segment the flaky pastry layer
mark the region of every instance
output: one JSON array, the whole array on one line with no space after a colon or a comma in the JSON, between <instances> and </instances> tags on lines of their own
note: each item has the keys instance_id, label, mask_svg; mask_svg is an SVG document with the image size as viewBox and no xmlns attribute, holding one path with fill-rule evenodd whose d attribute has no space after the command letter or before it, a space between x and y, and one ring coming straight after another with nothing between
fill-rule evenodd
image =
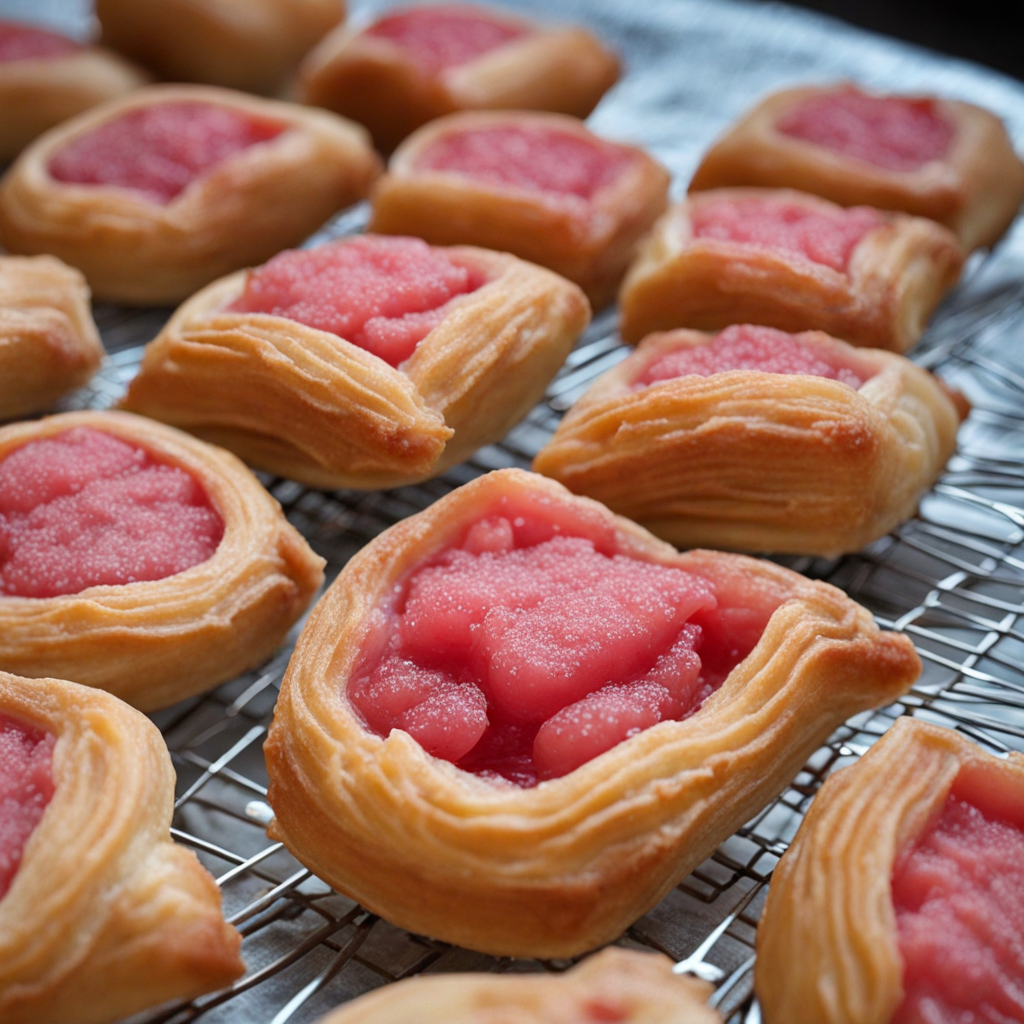
<instances>
[{"instance_id":1,"label":"flaky pastry layer","mask_svg":"<svg viewBox=\"0 0 1024 1024\"><path fill-rule=\"evenodd\" d=\"M734 188L694 193L684 202L671 208L656 225L628 273L620 292L622 338L634 345L649 333L681 327L712 331L738 323L760 324L792 332L818 329L852 344L901 352L916 344L933 309L959 276L965 255L951 232L928 219L885 213L885 223L867 232L853 250L845 272L797 255L739 242L694 237L690 212L701 204L722 200L775 199L835 213L835 205L812 195L788 190Z\"/></svg>"},{"instance_id":2,"label":"flaky pastry layer","mask_svg":"<svg viewBox=\"0 0 1024 1024\"><path fill-rule=\"evenodd\" d=\"M30 254L48 251L83 271L97 299L128 304L176 303L225 273L265 260L282 249L301 242L335 212L364 197L381 167L362 128L329 113L211 87L167 85L149 87L80 115L47 133L24 152L0 182L0 241L12 252ZM163 206L128 188L58 182L47 170L53 156L73 140L130 111L146 106L174 102L206 102L287 127L277 136L225 159L191 182L175 199Z\"/></svg>"},{"instance_id":3,"label":"flaky pastry layer","mask_svg":"<svg viewBox=\"0 0 1024 1024\"><path fill-rule=\"evenodd\" d=\"M372 489L422 481L462 461L480 446L500 440L539 399L589 320L589 306L580 289L552 273L507 255L469 248L452 248L450 257L483 273L488 281L475 291L452 300L450 311L398 369L340 337L276 315L225 311L244 291L246 276L241 272L209 286L182 306L146 350L139 375L132 381L122 407L173 424L230 449L254 466L316 487Z\"/></svg>"},{"instance_id":4,"label":"flaky pastry layer","mask_svg":"<svg viewBox=\"0 0 1024 1024\"><path fill-rule=\"evenodd\" d=\"M515 25L530 24L531 32L460 65L433 75L425 74L400 46L386 39L367 35L362 27L341 26L321 41L302 64L298 94L300 101L333 110L366 126L379 149L388 154L410 133L433 119L461 110L543 110L585 118L619 77L619 59L593 35L581 27L533 25L505 12L492 10L487 13Z\"/></svg>"},{"instance_id":5,"label":"flaky pastry layer","mask_svg":"<svg viewBox=\"0 0 1024 1024\"><path fill-rule=\"evenodd\" d=\"M144 710L159 708L208 689L266 660L309 604L323 579L323 561L285 519L278 504L233 455L151 420L119 412L79 412L0 428L0 460L26 443L82 426L102 431L139 446L163 462L182 468L201 484L224 523L224 535L214 554L206 561L162 580L90 587L76 594L41 599L0 595L0 669L31 677L58 676L103 689Z\"/></svg>"},{"instance_id":6,"label":"flaky pastry layer","mask_svg":"<svg viewBox=\"0 0 1024 1024\"><path fill-rule=\"evenodd\" d=\"M148 719L109 694L57 679L25 679L0 671L0 712L56 735L52 766L55 793L24 848L21 864L6 895L0 901L0 1018L7 1024L105 1024L173 998L189 998L228 984L245 970L239 955L240 935L223 920L217 886L193 853L171 842L169 834L174 795L174 770L158 730Z\"/></svg>"},{"instance_id":7,"label":"flaky pastry layer","mask_svg":"<svg viewBox=\"0 0 1024 1024\"><path fill-rule=\"evenodd\" d=\"M955 128L950 150L942 159L930 161L914 171L889 170L777 131L775 125L789 112L811 98L836 91L837 86L806 86L783 90L767 96L712 146L689 184L690 192L734 186L787 187L815 194L845 206L866 205L932 219L951 228L967 251L994 244L1013 222L1024 196L1024 169L1001 120L987 110L968 103L935 99L939 112Z\"/></svg>"},{"instance_id":8,"label":"flaky pastry layer","mask_svg":"<svg viewBox=\"0 0 1024 1024\"><path fill-rule=\"evenodd\" d=\"M869 614L837 590L766 562L704 550L681 554L632 523L542 477L518 470L501 470L474 480L385 532L354 556L314 610L290 662L265 748L275 818L270 832L317 875L397 925L495 955L573 956L609 941L656 903L725 839L780 792L834 727L854 712L888 702L909 688L920 667L908 638L878 631ZM460 541L471 524L500 511L503 499L534 506L542 516L563 507L602 530L613 528L619 553L750 588L762 601L769 594L780 602L759 643L693 717L650 727L563 777L526 789L493 783L431 756L407 733L396 728L384 739L368 732L345 695L374 615L404 574Z\"/></svg>"},{"instance_id":9,"label":"flaky pastry layer","mask_svg":"<svg viewBox=\"0 0 1024 1024\"><path fill-rule=\"evenodd\" d=\"M575 118L557 114L514 112L465 112L438 119L410 136L394 153L385 175L374 186L369 230L387 234L411 234L439 245L466 244L507 252L549 268L581 286L596 309L611 302L641 239L666 209L670 176L664 167L638 147L618 146L629 154L629 162L617 176L588 200L573 196L563 197L493 184L451 171L418 169L415 162L426 149L447 135L491 127L533 127L554 131L601 145L607 145Z\"/></svg>"},{"instance_id":10,"label":"flaky pastry layer","mask_svg":"<svg viewBox=\"0 0 1024 1024\"><path fill-rule=\"evenodd\" d=\"M857 349L817 331L799 334L800 343L869 377L859 389L824 377L737 369L705 376L688 375L635 389L632 383L662 354L710 343L713 336L682 330L649 336L631 356L598 379L576 403L534 461L534 469L632 519L678 547L708 546L732 549L832 556L859 549L913 515L918 503L955 450L957 429L965 411L933 376L895 353Z\"/></svg>"},{"instance_id":11,"label":"flaky pastry layer","mask_svg":"<svg viewBox=\"0 0 1024 1024\"><path fill-rule=\"evenodd\" d=\"M767 1024L886 1024L903 999L903 962L899 950L891 887L897 854L914 842L941 810L954 784L966 799L973 790L989 805L1002 802L1011 817L1019 818L1024 789L1024 755L1012 751L1005 759L988 754L954 731L902 717L859 761L830 777L814 800L791 846L774 871L767 903L758 930L756 986Z\"/></svg>"},{"instance_id":12,"label":"flaky pastry layer","mask_svg":"<svg viewBox=\"0 0 1024 1024\"><path fill-rule=\"evenodd\" d=\"M105 353L91 313L89 290L81 273L50 256L26 257L0 256L0 421L43 411L65 393L86 383L99 366Z\"/></svg>"}]
</instances>

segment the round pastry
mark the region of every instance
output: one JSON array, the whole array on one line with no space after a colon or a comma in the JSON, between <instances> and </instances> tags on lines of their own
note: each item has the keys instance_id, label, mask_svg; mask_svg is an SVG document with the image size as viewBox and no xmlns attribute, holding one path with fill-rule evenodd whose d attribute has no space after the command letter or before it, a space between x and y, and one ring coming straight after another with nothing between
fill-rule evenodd
<instances>
[{"instance_id":1,"label":"round pastry","mask_svg":"<svg viewBox=\"0 0 1024 1024\"><path fill-rule=\"evenodd\" d=\"M932 221L860 207L845 209L811 195L783 189L726 189L695 193L661 218L626 277L620 295L623 339L632 344L654 331L683 327L715 331L736 323L762 324L786 331L822 330L851 344L902 352L916 344L934 307L958 278L965 256L952 233Z\"/></svg>"},{"instance_id":2,"label":"round pastry","mask_svg":"<svg viewBox=\"0 0 1024 1024\"><path fill-rule=\"evenodd\" d=\"M341 1007L320 1020L318 1024L406 1024L414 1020L420 1024L551 1024L601 1024L721 1024L721 1016L705 1004L711 987L706 982L673 974L671 961L663 955L609 947L562 974L544 975L449 974L412 978L383 987Z\"/></svg>"},{"instance_id":3,"label":"round pastry","mask_svg":"<svg viewBox=\"0 0 1024 1024\"><path fill-rule=\"evenodd\" d=\"M26 679L0 672L0 1019L9 1024L106 1024L174 998L187 999L226 985L243 973L239 934L223 920L217 886L193 853L171 842L168 835L174 800L174 771L158 729L142 715L108 694L57 679Z\"/></svg>"},{"instance_id":4,"label":"round pastry","mask_svg":"<svg viewBox=\"0 0 1024 1024\"><path fill-rule=\"evenodd\" d=\"M103 42L155 71L160 77L174 81L203 83L270 95L280 92L304 55L329 31L345 18L345 0L246 0L241 7L236 0L96 0L95 12L101 26Z\"/></svg>"},{"instance_id":5,"label":"round pastry","mask_svg":"<svg viewBox=\"0 0 1024 1024\"><path fill-rule=\"evenodd\" d=\"M582 27L543 26L502 11L468 4L452 3L420 6L389 12L363 28L339 27L315 48L302 65L299 95L302 101L334 110L367 126L381 151L390 152L407 135L430 120L462 109L546 110L585 118L619 76L618 58Z\"/></svg>"},{"instance_id":6,"label":"round pastry","mask_svg":"<svg viewBox=\"0 0 1024 1024\"><path fill-rule=\"evenodd\" d=\"M284 518L277 503L233 456L161 424L123 413L85 412L64 414L0 429L0 669L34 677L54 675L104 689L145 710L162 707L209 688L263 662L310 603L322 580L322 562Z\"/></svg>"},{"instance_id":7,"label":"round pastry","mask_svg":"<svg viewBox=\"0 0 1024 1024\"><path fill-rule=\"evenodd\" d=\"M580 120L565 115L516 112L464 112L441 118L420 129L399 147L374 189L370 231L418 236L433 244L468 244L508 252L553 270L581 286L596 309L611 302L641 239L667 207L669 173L640 148L613 143L592 134Z\"/></svg>"},{"instance_id":8,"label":"round pastry","mask_svg":"<svg viewBox=\"0 0 1024 1024\"><path fill-rule=\"evenodd\" d=\"M791 187L819 195L845 206L866 205L926 217L950 227L967 251L996 243L1012 222L1024 197L1024 168L1001 121L989 111L967 103L928 97L893 96L867 92L850 83L790 88L767 96L709 150L689 186L692 191L734 186Z\"/></svg>"},{"instance_id":9,"label":"round pastry","mask_svg":"<svg viewBox=\"0 0 1024 1024\"><path fill-rule=\"evenodd\" d=\"M966 403L927 372L896 353L855 348L817 331L792 336L771 328L737 324L714 336L683 330L649 336L626 360L600 377L574 405L535 460L534 469L632 519L679 547L709 546L743 550L832 556L859 549L914 514L919 501L955 450L958 424L967 413Z\"/></svg>"},{"instance_id":10,"label":"round pastry","mask_svg":"<svg viewBox=\"0 0 1024 1024\"><path fill-rule=\"evenodd\" d=\"M776 868L758 934L756 985L767 1024L915 1024L922 1021L997 1022L1024 1020L1024 756L1014 751L1002 758L988 754L956 732L903 717L858 762L830 777L814 800L790 848Z\"/></svg>"},{"instance_id":11,"label":"round pastry","mask_svg":"<svg viewBox=\"0 0 1024 1024\"><path fill-rule=\"evenodd\" d=\"M0 165L7 163L35 138L56 125L100 103L114 99L145 84L149 80L143 72L106 50L89 46L37 26L0 20Z\"/></svg>"},{"instance_id":12,"label":"round pastry","mask_svg":"<svg viewBox=\"0 0 1024 1024\"><path fill-rule=\"evenodd\" d=\"M260 269L230 276L199 293L181 307L146 350L139 375L131 382L123 407L178 426L235 451L250 464L315 487L376 489L429 478L464 460L480 446L501 439L537 402L589 320L589 307L580 289L554 274L508 255L469 248L434 249L417 239L362 236L308 250L283 253Z\"/></svg>"},{"instance_id":13,"label":"round pastry","mask_svg":"<svg viewBox=\"0 0 1024 1024\"><path fill-rule=\"evenodd\" d=\"M0 241L14 253L50 252L83 271L97 299L132 304L175 303L225 273L266 259L284 247L301 242L335 212L365 196L380 167L362 129L331 114L209 87L191 86L153 86L88 112L52 130L26 150L0 183Z\"/></svg>"},{"instance_id":14,"label":"round pastry","mask_svg":"<svg viewBox=\"0 0 1024 1024\"><path fill-rule=\"evenodd\" d=\"M766 562L704 550L681 555L632 523L538 475L504 469L474 480L385 532L354 556L313 611L290 661L265 749L275 818L269 831L318 876L400 927L496 955L558 957L578 954L614 939L783 789L834 728L851 714L892 700L908 688L921 667L908 638L879 632L868 613L837 590Z\"/></svg>"},{"instance_id":15,"label":"round pastry","mask_svg":"<svg viewBox=\"0 0 1024 1024\"><path fill-rule=\"evenodd\" d=\"M91 314L89 290L81 274L52 257L42 256L29 258L0 256L0 421L43 411L64 394L86 383L101 363L104 349Z\"/></svg>"}]
</instances>

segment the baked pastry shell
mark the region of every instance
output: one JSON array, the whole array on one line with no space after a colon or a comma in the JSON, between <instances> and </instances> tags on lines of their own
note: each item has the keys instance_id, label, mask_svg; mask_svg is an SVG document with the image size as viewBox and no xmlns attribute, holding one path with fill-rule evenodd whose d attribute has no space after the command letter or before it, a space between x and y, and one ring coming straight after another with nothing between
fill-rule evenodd
<instances>
[{"instance_id":1,"label":"baked pastry shell","mask_svg":"<svg viewBox=\"0 0 1024 1024\"><path fill-rule=\"evenodd\" d=\"M0 671L0 711L56 735L52 766L55 793L24 848L22 862L0 906L0 1015L6 1024L105 1024L172 998L189 998L230 983L245 970L239 955L240 935L222 919L219 889L192 852L171 842L168 834L174 798L174 771L158 729L145 717L111 695L57 679L25 679Z\"/></svg>"},{"instance_id":2,"label":"baked pastry shell","mask_svg":"<svg viewBox=\"0 0 1024 1024\"><path fill-rule=\"evenodd\" d=\"M465 112L441 118L418 130L399 147L373 191L370 230L382 233L415 235L437 245L470 244L507 252L549 268L581 286L596 309L611 302L641 239L666 209L670 176L664 167L638 147L618 146L630 153L630 161L610 184L599 190L590 201L574 196L563 197L488 183L457 172L416 168L417 159L438 139L488 127L534 127L550 129L600 145L608 144L592 134L578 118L545 113Z\"/></svg>"},{"instance_id":3,"label":"baked pastry shell","mask_svg":"<svg viewBox=\"0 0 1024 1024\"><path fill-rule=\"evenodd\" d=\"M381 167L362 128L326 112L205 86L165 85L142 89L92 110L48 132L25 151L0 182L0 240L12 253L51 253L83 271L97 299L128 304L177 303L222 274L263 261L287 246L300 243L337 211L364 197ZM134 109L173 102L200 102L228 108L248 116L286 126L277 137L228 157L191 182L176 198L163 206L128 188L59 182L49 174L49 161L71 141Z\"/></svg>"},{"instance_id":4,"label":"baked pastry shell","mask_svg":"<svg viewBox=\"0 0 1024 1024\"><path fill-rule=\"evenodd\" d=\"M930 374L893 352L857 349L818 331L798 335L802 344L870 378L858 389L823 377L735 369L706 376L687 375L634 390L633 382L664 353L711 343L713 335L681 330L649 336L629 358L599 378L575 404L534 462L534 469L561 482L575 493L590 495L679 547L702 546L832 556L859 549L913 515L919 501L955 450L957 429L967 407Z\"/></svg>"},{"instance_id":5,"label":"baked pastry shell","mask_svg":"<svg viewBox=\"0 0 1024 1024\"><path fill-rule=\"evenodd\" d=\"M97 0L95 7L104 43L158 72L161 77L175 81L203 83L269 95L279 92L304 55L329 31L345 18L345 0L245 0L244 5L206 0Z\"/></svg>"},{"instance_id":6,"label":"baked pastry shell","mask_svg":"<svg viewBox=\"0 0 1024 1024\"><path fill-rule=\"evenodd\" d=\"M485 1020L498 1020L491 1014L513 1014L502 1021L570 1021L599 1019L592 1007L607 1008L607 1020L618 1010L621 1019L637 1024L721 1024L721 1016L705 1004L712 988L706 982L672 973L672 962L665 955L608 947L562 974L540 975L451 974L412 978L374 991L326 1015L318 1024L406 1024L413 1019L421 1024L480 1024Z\"/></svg>"},{"instance_id":7,"label":"baked pastry shell","mask_svg":"<svg viewBox=\"0 0 1024 1024\"><path fill-rule=\"evenodd\" d=\"M458 246L447 251L452 258L485 274L489 280L476 291L452 300L446 318L423 339L400 369L334 334L269 314L222 312L245 290L245 272L230 276L199 293L181 307L146 350L140 372L130 386L122 407L175 425L229 448L252 465L316 487L373 489L406 484L434 476L470 456L478 447L498 440L534 406L589 321L589 306L580 289L554 274L505 254ZM225 401L225 382L231 380L231 400Z\"/></svg>"},{"instance_id":8,"label":"baked pastry shell","mask_svg":"<svg viewBox=\"0 0 1024 1024\"><path fill-rule=\"evenodd\" d=\"M299 100L334 110L367 126L378 149L388 154L410 133L435 118L464 109L541 110L586 117L619 76L619 58L588 31L574 26L547 26L532 24L533 32L487 52L459 66L445 69L436 75L424 74L401 47L387 39L368 36L362 28L338 27L311 52L300 69ZM522 19L493 9L486 12L514 24L531 24Z\"/></svg>"},{"instance_id":9,"label":"baked pastry shell","mask_svg":"<svg viewBox=\"0 0 1024 1024\"><path fill-rule=\"evenodd\" d=\"M497 955L549 957L575 955L612 940L706 858L717 845L779 793L836 725L854 712L890 701L906 690L919 671L919 661L906 637L880 633L867 612L831 587L743 556L698 551L681 555L637 526L535 474L501 469L471 482L379 536L352 559L318 605L304 629L286 674L265 749L275 818L269 832L321 878L401 927ZM429 755L403 730L381 738L367 731L349 704L345 689L370 628L371 615L405 573L460 541L467 527L507 503L518 512L525 503L544 516L567 514L591 523L627 555L746 585L761 597L774 594L780 603L757 646L694 717L646 729L569 774L528 789L488 782Z\"/></svg>"},{"instance_id":10,"label":"baked pastry shell","mask_svg":"<svg viewBox=\"0 0 1024 1024\"><path fill-rule=\"evenodd\" d=\"M50 256L26 257L0 256L0 421L45 410L62 395L86 383L102 362L104 349L91 313L89 290L81 273Z\"/></svg>"},{"instance_id":11,"label":"baked pastry shell","mask_svg":"<svg viewBox=\"0 0 1024 1024\"><path fill-rule=\"evenodd\" d=\"M1024 755L1012 751L1006 758L989 755L955 731L903 717L859 761L830 777L816 796L790 848L776 867L758 932L756 986L767 1024L785 1024L796 1019L809 1024L871 1024L890 1021L903 997L903 964L899 949L891 886L897 856L920 836L941 811L953 785L968 800L973 790L986 807L1001 806L1008 817L1019 820L1024 790Z\"/></svg>"},{"instance_id":12,"label":"baked pastry shell","mask_svg":"<svg viewBox=\"0 0 1024 1024\"><path fill-rule=\"evenodd\" d=\"M148 83L150 78L140 69L107 50L97 47L90 47L75 53L53 57L24 59L0 63L0 166L12 160L21 150L41 134L68 119L96 105L119 97Z\"/></svg>"},{"instance_id":13,"label":"baked pastry shell","mask_svg":"<svg viewBox=\"0 0 1024 1024\"><path fill-rule=\"evenodd\" d=\"M971 104L949 100L937 101L941 115L953 125L955 133L948 153L942 159L930 161L914 171L889 170L777 131L774 127L785 114L814 96L835 92L840 86L807 86L779 91L766 97L715 143L704 158L689 186L690 192L734 186L789 187L813 193L845 206L867 205L929 218L950 227L967 251L996 243L1013 221L1024 196L1024 164L1016 154L1002 121L989 111Z\"/></svg>"},{"instance_id":14,"label":"baked pastry shell","mask_svg":"<svg viewBox=\"0 0 1024 1024\"><path fill-rule=\"evenodd\" d=\"M151 420L119 412L79 412L0 428L0 460L26 443L85 426L138 445L164 463L182 468L201 484L224 523L224 535L214 554L206 561L162 580L90 587L76 594L41 599L0 595L0 669L30 677L58 676L103 689L144 710L159 708L204 691L262 662L273 652L309 604L323 580L323 559L314 554L249 470L231 454Z\"/></svg>"},{"instance_id":15,"label":"baked pastry shell","mask_svg":"<svg viewBox=\"0 0 1024 1024\"><path fill-rule=\"evenodd\" d=\"M627 275L620 292L622 339L633 345L650 333L680 327L712 331L737 323L761 324L788 331L820 330L855 345L904 352L917 342L933 309L959 276L965 256L950 231L931 221L900 214L885 214L886 222L866 233L852 252L845 273L800 256L743 243L692 236L692 208L719 200L776 199L833 212L835 205L811 195L794 191L738 188L696 193L669 210L656 225Z\"/></svg>"}]
</instances>

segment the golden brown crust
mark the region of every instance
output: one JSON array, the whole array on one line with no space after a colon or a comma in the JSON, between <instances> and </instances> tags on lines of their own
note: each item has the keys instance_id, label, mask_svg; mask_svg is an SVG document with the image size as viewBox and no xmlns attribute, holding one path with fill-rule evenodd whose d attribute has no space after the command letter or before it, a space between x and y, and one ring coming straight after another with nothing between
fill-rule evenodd
<instances>
[{"instance_id":1,"label":"golden brown crust","mask_svg":"<svg viewBox=\"0 0 1024 1024\"><path fill-rule=\"evenodd\" d=\"M630 1024L720 1024L721 1016L705 1004L711 988L706 982L672 973L672 963L666 956L611 947L601 951L565 973L556 975L453 974L414 978L386 986L341 1007L320 1020L318 1024L406 1024L414 1020L421 1024L566 1024L577 1021L615 1020Z\"/></svg>"},{"instance_id":2,"label":"golden brown crust","mask_svg":"<svg viewBox=\"0 0 1024 1024\"><path fill-rule=\"evenodd\" d=\"M780 91L766 97L711 147L690 184L691 191L737 186L786 187L813 193L845 206L862 204L929 218L950 227L966 250L993 245L1011 224L1024 197L1024 164L1016 154L1002 121L985 109L959 101L936 100L940 113L954 126L955 134L948 156L910 172L888 170L776 131L774 126L790 110L811 97L835 91L837 86L807 86Z\"/></svg>"},{"instance_id":3,"label":"golden brown crust","mask_svg":"<svg viewBox=\"0 0 1024 1024\"><path fill-rule=\"evenodd\" d=\"M817 331L798 335L801 343L869 378L859 390L826 378L736 370L705 377L688 375L634 390L633 382L664 353L710 343L714 336L684 330L649 336L631 356L596 381L566 415L551 441L536 455L534 469L636 521L678 547L703 546L832 556L859 549L910 516L955 449L958 424L964 415L939 381L901 356L878 350L859 350Z\"/></svg>"},{"instance_id":4,"label":"golden brown crust","mask_svg":"<svg viewBox=\"0 0 1024 1024\"><path fill-rule=\"evenodd\" d=\"M189 998L228 984L245 970L239 955L240 935L222 919L219 889L192 852L172 843L168 835L174 797L174 773L159 731L142 715L108 694L57 679L25 679L0 671L0 711L56 735L52 766L55 793L24 849L22 862L0 907L0 1016L6 1024L104 1024L173 998Z\"/></svg>"},{"instance_id":5,"label":"golden brown crust","mask_svg":"<svg viewBox=\"0 0 1024 1024\"><path fill-rule=\"evenodd\" d=\"M886 213L884 224L868 231L852 251L846 273L793 254L723 240L693 237L691 211L705 203L750 198L776 199L826 211L836 211L833 203L796 191L736 188L695 193L667 213L655 227L627 275L620 293L622 338L632 345L653 331L683 327L715 331L736 323L762 324L787 331L820 330L853 344L902 352L916 344L933 309L959 276L965 255L951 232L930 220Z\"/></svg>"},{"instance_id":6,"label":"golden brown crust","mask_svg":"<svg viewBox=\"0 0 1024 1024\"><path fill-rule=\"evenodd\" d=\"M121 96L146 84L150 80L143 71L112 53L99 47L90 47L79 52L57 57L0 62L0 165L7 163L38 136L64 121L94 106Z\"/></svg>"},{"instance_id":7,"label":"golden brown crust","mask_svg":"<svg viewBox=\"0 0 1024 1024\"><path fill-rule=\"evenodd\" d=\"M537 402L589 320L587 301L577 287L549 272L504 254L454 247L447 254L485 274L488 282L476 291L452 301L448 314L399 369L338 336L280 317L264 314L220 312L244 291L244 272L213 284L183 305L146 350L140 372L130 387L122 407L168 422L232 449L251 464L313 486L372 489L409 483L433 476L463 460L482 445L499 440ZM231 380L232 402L224 402L225 380Z\"/></svg>"},{"instance_id":8,"label":"golden brown crust","mask_svg":"<svg viewBox=\"0 0 1024 1024\"><path fill-rule=\"evenodd\" d=\"M586 117L619 76L619 59L594 36L580 27L543 26L532 24L533 32L435 76L424 74L400 47L385 39L366 35L364 28L339 27L313 50L302 65L299 98L304 102L331 109L367 126L377 147L388 154L408 135L428 121L459 110L541 110ZM531 24L504 12L489 10L488 15L516 25Z\"/></svg>"},{"instance_id":9,"label":"golden brown crust","mask_svg":"<svg viewBox=\"0 0 1024 1024\"><path fill-rule=\"evenodd\" d=\"M855 711L890 701L909 687L920 668L908 638L879 632L867 612L833 588L747 557L696 550L681 556L638 526L536 474L503 469L471 482L385 532L353 558L311 615L289 666L266 747L275 836L320 877L400 926L497 955L571 956L611 940L708 856L720 842L779 793L836 725ZM526 789L493 784L428 755L406 732L396 729L384 740L368 732L351 709L345 692L373 613L403 574L460 540L468 525L495 511L505 497L544 510L566 509L608 531L623 554L682 568L780 602L759 643L694 717L649 728L563 777Z\"/></svg>"},{"instance_id":10,"label":"golden brown crust","mask_svg":"<svg viewBox=\"0 0 1024 1024\"><path fill-rule=\"evenodd\" d=\"M262 261L289 245L298 244L338 210L365 196L381 167L362 129L329 113L209 87L195 86L152 86L88 112L51 131L26 150L0 183L0 239L9 250L20 253L50 252L83 271L97 299L132 304L176 303L224 273ZM197 179L172 201L162 206L129 189L64 183L49 176L48 161L68 142L137 107L179 101L208 102L288 126L280 135L222 161Z\"/></svg>"},{"instance_id":11,"label":"golden brown crust","mask_svg":"<svg viewBox=\"0 0 1024 1024\"><path fill-rule=\"evenodd\" d=\"M151 420L118 412L86 412L64 414L0 429L0 460L25 443L78 427L88 427L117 436L188 472L202 485L224 522L224 536L210 559L166 579L120 585L93 586L77 594L48 598L0 597L0 668L27 676L57 676L108 690L142 710L162 707L209 688L265 661L309 604L322 581L323 561L285 520L278 504L234 456Z\"/></svg>"},{"instance_id":12,"label":"golden brown crust","mask_svg":"<svg viewBox=\"0 0 1024 1024\"><path fill-rule=\"evenodd\" d=\"M167 80L203 83L269 95L279 92L304 55L329 31L345 18L345 0L245 0L241 6L236 0L97 0L95 7L104 43L149 67Z\"/></svg>"},{"instance_id":13,"label":"golden brown crust","mask_svg":"<svg viewBox=\"0 0 1024 1024\"><path fill-rule=\"evenodd\" d=\"M372 193L373 212L369 229L380 233L413 235L438 245L467 244L507 252L547 267L581 286L596 309L611 302L641 239L666 208L670 176L664 167L638 147L615 146L629 156L629 162L613 182L598 191L591 200L558 197L495 185L451 172L417 169L416 162L425 149L444 136L489 127L536 127L560 132L607 148L608 142L595 136L575 117L541 113L465 112L444 117L420 129L399 147Z\"/></svg>"},{"instance_id":14,"label":"golden brown crust","mask_svg":"<svg viewBox=\"0 0 1024 1024\"><path fill-rule=\"evenodd\" d=\"M940 812L955 781L959 792L973 789L990 801L1001 788L1014 794L1013 812L1018 815L1024 787L1024 755L1012 753L1005 759L987 754L956 732L903 717L857 763L830 777L814 800L790 848L776 868L758 934L756 986L767 1024L788 1024L796 1019L807 1024L876 1024L890 1020L903 998L901 961L890 885L898 853L914 841Z\"/></svg>"},{"instance_id":15,"label":"golden brown crust","mask_svg":"<svg viewBox=\"0 0 1024 1024\"><path fill-rule=\"evenodd\" d=\"M89 290L82 275L53 257L0 257L0 421L43 411L64 394L87 382L101 363L104 349L91 314Z\"/></svg>"}]
</instances>

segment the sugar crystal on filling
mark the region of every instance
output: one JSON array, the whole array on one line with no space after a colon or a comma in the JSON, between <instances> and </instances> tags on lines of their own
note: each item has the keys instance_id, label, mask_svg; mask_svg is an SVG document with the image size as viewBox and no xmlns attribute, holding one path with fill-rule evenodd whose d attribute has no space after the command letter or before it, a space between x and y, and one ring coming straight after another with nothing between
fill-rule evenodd
<instances>
[{"instance_id":1,"label":"sugar crystal on filling","mask_svg":"<svg viewBox=\"0 0 1024 1024\"><path fill-rule=\"evenodd\" d=\"M78 593L89 587L156 580L174 575L210 558L222 539L224 523L200 483L183 469L160 462L142 448L100 430L80 426L17 448L0 462L0 595L45 598Z\"/></svg>"}]
</instances>

